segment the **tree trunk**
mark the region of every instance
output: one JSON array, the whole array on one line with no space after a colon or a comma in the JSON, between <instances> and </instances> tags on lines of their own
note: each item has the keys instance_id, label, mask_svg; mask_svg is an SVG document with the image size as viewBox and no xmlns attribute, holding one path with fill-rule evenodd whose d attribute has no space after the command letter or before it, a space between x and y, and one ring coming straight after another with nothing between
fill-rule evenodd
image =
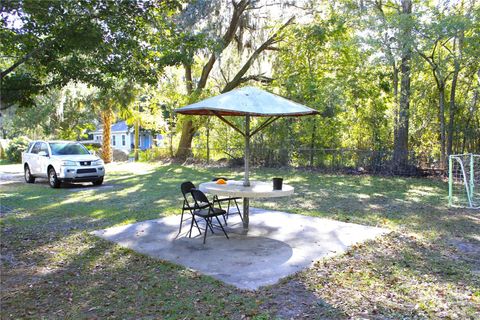
<instances>
[{"instance_id":1,"label":"tree trunk","mask_svg":"<svg viewBox=\"0 0 480 320\"><path fill-rule=\"evenodd\" d=\"M454 119L456 111L455 96L456 92L456 88L459 71L459 67L458 69L456 65L455 70L453 76L451 89L450 96L450 101L449 106L450 108L449 113L449 117L447 143L447 155L453 154L452 153L452 149L454 133Z\"/></svg>"},{"instance_id":2,"label":"tree trunk","mask_svg":"<svg viewBox=\"0 0 480 320\"><path fill-rule=\"evenodd\" d=\"M193 84L192 73L192 69L191 64L184 64L185 74L185 82L188 96L189 95L191 95L193 91Z\"/></svg>"},{"instance_id":3,"label":"tree trunk","mask_svg":"<svg viewBox=\"0 0 480 320\"><path fill-rule=\"evenodd\" d=\"M173 113L170 113L170 117L168 125L168 131L169 143L170 157L172 158L174 157L173 142L173 137L174 133L173 126L174 122Z\"/></svg>"},{"instance_id":4,"label":"tree trunk","mask_svg":"<svg viewBox=\"0 0 480 320\"><path fill-rule=\"evenodd\" d=\"M178 148L175 157L183 160L187 158L191 153L191 145L196 129L194 126L193 122L190 118L183 123L181 136Z\"/></svg>"},{"instance_id":5,"label":"tree trunk","mask_svg":"<svg viewBox=\"0 0 480 320\"><path fill-rule=\"evenodd\" d=\"M454 61L454 70L450 94L449 122L448 129L447 154L448 155L452 154L452 149L454 134L454 121L456 110L456 104L455 100L456 98L456 90L458 78L460 71L460 62L462 58L462 50L463 38L464 36L462 30L457 39L454 40L454 44L456 40L456 44L453 51L457 53L455 56Z\"/></svg>"},{"instance_id":6,"label":"tree trunk","mask_svg":"<svg viewBox=\"0 0 480 320\"><path fill-rule=\"evenodd\" d=\"M101 113L101 117L103 126L103 131L102 154L102 159L103 159L105 163L110 163L112 160L111 134L111 127L113 120L113 114L112 110L109 108L105 110L104 109Z\"/></svg>"},{"instance_id":7,"label":"tree trunk","mask_svg":"<svg viewBox=\"0 0 480 320\"><path fill-rule=\"evenodd\" d=\"M169 133L169 145L170 157L172 158L174 157L173 144L173 133Z\"/></svg>"},{"instance_id":8,"label":"tree trunk","mask_svg":"<svg viewBox=\"0 0 480 320\"><path fill-rule=\"evenodd\" d=\"M210 160L210 118L207 119L206 136L206 152L207 152L206 156L207 164L209 164Z\"/></svg>"},{"instance_id":9,"label":"tree trunk","mask_svg":"<svg viewBox=\"0 0 480 320\"><path fill-rule=\"evenodd\" d=\"M394 104L394 134L393 136L395 141L398 134L399 116L399 101L398 97L399 77L399 70L395 63L392 64L393 72L393 84Z\"/></svg>"},{"instance_id":10,"label":"tree trunk","mask_svg":"<svg viewBox=\"0 0 480 320\"><path fill-rule=\"evenodd\" d=\"M135 161L138 161L139 159L139 123L138 119L136 119L134 125L134 157Z\"/></svg>"},{"instance_id":11,"label":"tree trunk","mask_svg":"<svg viewBox=\"0 0 480 320\"><path fill-rule=\"evenodd\" d=\"M440 132L440 169L444 169L446 164L446 139L445 116L445 85L442 83L439 87L439 110Z\"/></svg>"},{"instance_id":12,"label":"tree trunk","mask_svg":"<svg viewBox=\"0 0 480 320\"><path fill-rule=\"evenodd\" d=\"M309 163L310 161L310 167L313 167L314 161L314 151L316 136L315 137L316 131L316 117L314 117L313 120L313 125L311 137L310 146L310 158Z\"/></svg>"},{"instance_id":13,"label":"tree trunk","mask_svg":"<svg viewBox=\"0 0 480 320\"><path fill-rule=\"evenodd\" d=\"M411 45L406 42L412 37L412 28L411 24L407 24L400 30L402 37L402 53L400 69L401 75L401 81L399 110L397 135L394 141L394 150L393 159L395 171L402 173L407 169L408 163L408 149L409 127L409 107L411 90L410 89L410 75ZM402 0L402 15L410 15L412 12L412 4L411 0Z\"/></svg>"}]
</instances>

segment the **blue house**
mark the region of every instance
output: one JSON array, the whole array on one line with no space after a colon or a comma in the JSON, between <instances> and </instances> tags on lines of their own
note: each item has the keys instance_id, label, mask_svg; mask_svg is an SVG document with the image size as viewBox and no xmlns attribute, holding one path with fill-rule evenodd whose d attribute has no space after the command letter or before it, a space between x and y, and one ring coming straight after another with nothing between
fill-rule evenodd
<instances>
[{"instance_id":1,"label":"blue house","mask_svg":"<svg viewBox=\"0 0 480 320\"><path fill-rule=\"evenodd\" d=\"M134 126L128 126L125 121L120 121L112 125L111 132L111 144L114 149L123 150L128 152L134 149ZM151 131L140 128L139 140L139 147L142 151L153 147L154 146L163 146L163 136L160 134L152 135ZM103 130L102 126L98 126L96 130L88 133L92 135L95 142L102 143L103 139Z\"/></svg>"}]
</instances>

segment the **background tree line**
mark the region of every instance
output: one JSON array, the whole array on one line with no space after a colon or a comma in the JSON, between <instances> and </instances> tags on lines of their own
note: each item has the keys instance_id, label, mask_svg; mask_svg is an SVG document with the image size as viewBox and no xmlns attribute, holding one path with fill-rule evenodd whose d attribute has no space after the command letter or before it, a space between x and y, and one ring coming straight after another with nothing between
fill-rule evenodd
<instances>
[{"instance_id":1,"label":"background tree line","mask_svg":"<svg viewBox=\"0 0 480 320\"><path fill-rule=\"evenodd\" d=\"M281 161L291 161L304 151L307 163L314 164L315 149L370 150L387 154L393 169L400 172L409 167L414 154L436 160L437 167L444 168L448 153L480 152L480 4L473 0L427 2L406 0L386 1L375 0L301 1L240 0L232 1L137 1L129 0L60 2L31 0L15 1L2 1L1 57L0 63L2 88L1 102L3 135L10 137L24 133L39 136L78 138L92 125L93 118L101 119L107 129L116 116L160 131L167 136L169 153L181 159L202 153L217 152L217 156L241 157L242 139L214 118L175 116L174 109L212 95L228 91L247 84L258 86L319 110L321 115L308 119L281 119L256 137L253 145L265 159L269 157L264 149L284 150ZM110 146L109 135L104 135L104 145Z\"/></svg>"}]
</instances>

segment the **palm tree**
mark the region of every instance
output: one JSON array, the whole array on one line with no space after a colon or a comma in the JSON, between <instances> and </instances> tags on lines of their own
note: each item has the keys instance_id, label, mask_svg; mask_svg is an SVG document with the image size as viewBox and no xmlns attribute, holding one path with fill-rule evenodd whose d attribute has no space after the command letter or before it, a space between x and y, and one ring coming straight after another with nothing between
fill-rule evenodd
<instances>
[{"instance_id":1,"label":"palm tree","mask_svg":"<svg viewBox=\"0 0 480 320\"><path fill-rule=\"evenodd\" d=\"M122 116L126 121L129 126L134 125L134 157L135 161L139 161L139 136L140 126L143 125L142 116L143 108L147 98L144 94L140 99L135 102L135 107L125 111L128 112L123 112Z\"/></svg>"},{"instance_id":2,"label":"palm tree","mask_svg":"<svg viewBox=\"0 0 480 320\"><path fill-rule=\"evenodd\" d=\"M112 124L115 119L115 113L127 113L135 96L135 90L131 83L127 82L123 82L119 81L113 86L106 88L98 89L91 99L91 104L96 112L99 112L103 128L102 152L101 156L105 163L110 163L112 160L111 135L111 128Z\"/></svg>"}]
</instances>

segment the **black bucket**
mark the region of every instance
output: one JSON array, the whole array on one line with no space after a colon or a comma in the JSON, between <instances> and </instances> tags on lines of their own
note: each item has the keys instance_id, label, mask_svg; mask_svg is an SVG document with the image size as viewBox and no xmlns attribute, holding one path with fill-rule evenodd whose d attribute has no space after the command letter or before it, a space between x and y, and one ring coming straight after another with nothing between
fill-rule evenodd
<instances>
[{"instance_id":1,"label":"black bucket","mask_svg":"<svg viewBox=\"0 0 480 320\"><path fill-rule=\"evenodd\" d=\"M283 178L273 178L273 190L282 190L283 180Z\"/></svg>"}]
</instances>

